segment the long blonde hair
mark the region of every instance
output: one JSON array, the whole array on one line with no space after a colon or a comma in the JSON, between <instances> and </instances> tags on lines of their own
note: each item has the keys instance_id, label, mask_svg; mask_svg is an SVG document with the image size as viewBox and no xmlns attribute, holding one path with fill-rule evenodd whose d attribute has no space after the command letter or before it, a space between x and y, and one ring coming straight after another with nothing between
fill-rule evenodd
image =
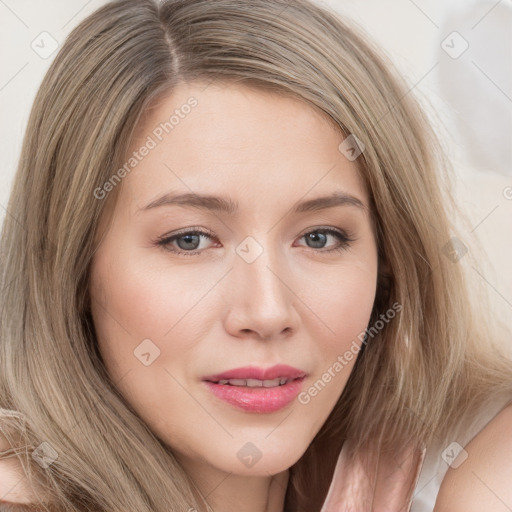
<instances>
[{"instance_id":1,"label":"long blonde hair","mask_svg":"<svg viewBox=\"0 0 512 512\"><path fill-rule=\"evenodd\" d=\"M48 492L47 502L67 511L163 512L211 509L169 449L151 431L119 393L104 368L97 347L88 291L90 264L98 243L98 224L108 205L115 204L122 182L102 201L93 195L123 163L142 113L181 82L197 80L230 82L291 95L317 108L345 137L354 134L366 147L357 162L370 194L379 250L379 283L370 327L395 303L401 304L400 314L372 336L367 336L346 386L329 418L299 461L291 469L284 511L318 511L328 488L336 459L344 440L351 439L356 448L374 439L382 450L400 447L410 441L427 445L450 441L490 399L512 400L512 368L503 354L486 312L472 304L462 265L448 255L452 236L462 239L451 220L456 212L450 192L449 165L427 117L386 56L381 54L357 27L337 15L306 0L132 0L107 3L83 21L69 35L44 78L32 108L1 239L0 407L23 414L23 448L16 453L32 483L39 482ZM44 468L28 455L43 443L54 450L51 464ZM4 416L4 434L21 430L19 418Z\"/></svg>"}]
</instances>

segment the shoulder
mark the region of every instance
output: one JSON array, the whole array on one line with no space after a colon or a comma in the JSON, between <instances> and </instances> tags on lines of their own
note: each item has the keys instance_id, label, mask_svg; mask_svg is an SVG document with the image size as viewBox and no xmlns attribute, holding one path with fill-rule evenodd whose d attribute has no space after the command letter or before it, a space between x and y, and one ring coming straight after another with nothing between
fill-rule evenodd
<instances>
[{"instance_id":1,"label":"shoulder","mask_svg":"<svg viewBox=\"0 0 512 512\"><path fill-rule=\"evenodd\" d=\"M510 484L512 479L512 403L508 403L464 448L466 453L461 453L459 461L467 454L467 458L457 467L453 465L447 471L441 484L433 512L479 512L483 510L487 512L504 512L512 510L512 488Z\"/></svg>"},{"instance_id":2,"label":"shoulder","mask_svg":"<svg viewBox=\"0 0 512 512\"><path fill-rule=\"evenodd\" d=\"M10 503L26 504L31 503L34 497L28 488L25 476L21 464L16 457L1 458L2 452L7 452L11 447L8 442L0 430L0 505L5 502Z\"/></svg>"}]
</instances>

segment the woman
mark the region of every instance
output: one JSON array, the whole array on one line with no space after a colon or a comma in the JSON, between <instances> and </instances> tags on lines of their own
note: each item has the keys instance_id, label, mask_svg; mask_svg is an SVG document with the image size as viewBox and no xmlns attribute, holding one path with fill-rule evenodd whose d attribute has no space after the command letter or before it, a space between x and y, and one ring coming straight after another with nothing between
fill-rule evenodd
<instances>
[{"instance_id":1,"label":"woman","mask_svg":"<svg viewBox=\"0 0 512 512\"><path fill-rule=\"evenodd\" d=\"M1 399L5 456L19 456L19 488L3 501L38 502L40 510L107 511L288 511L409 510L426 452L451 461L435 511L458 510L460 489L471 494L464 467L481 470L467 440L502 454L511 444L500 432L511 425L512 373L510 361L501 356L482 308L472 308L462 270L453 254L450 196L440 191L446 162L424 114L390 66L362 35L331 13L309 2L200 0L156 2L136 0L110 3L93 13L70 34L45 77L34 104L2 236ZM465 444L470 457L463 464L456 450ZM503 459L499 472L510 470L510 463Z\"/></svg>"}]
</instances>

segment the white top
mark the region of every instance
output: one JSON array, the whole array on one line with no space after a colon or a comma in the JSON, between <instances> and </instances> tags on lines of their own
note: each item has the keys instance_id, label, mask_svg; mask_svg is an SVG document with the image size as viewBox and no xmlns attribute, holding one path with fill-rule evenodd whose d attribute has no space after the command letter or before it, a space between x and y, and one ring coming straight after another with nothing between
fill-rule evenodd
<instances>
[{"instance_id":1,"label":"white top","mask_svg":"<svg viewBox=\"0 0 512 512\"><path fill-rule=\"evenodd\" d=\"M432 512L434 508L436 499L442 481L449 466L441 456L442 450L427 450L423 466L415 489L410 512Z\"/></svg>"}]
</instances>

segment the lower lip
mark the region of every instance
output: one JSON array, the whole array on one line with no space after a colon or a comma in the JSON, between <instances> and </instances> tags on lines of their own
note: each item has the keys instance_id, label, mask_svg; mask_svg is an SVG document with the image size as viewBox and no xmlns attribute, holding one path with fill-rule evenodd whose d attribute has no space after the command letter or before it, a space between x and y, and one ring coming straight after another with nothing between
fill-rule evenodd
<instances>
[{"instance_id":1,"label":"lower lip","mask_svg":"<svg viewBox=\"0 0 512 512\"><path fill-rule=\"evenodd\" d=\"M300 392L305 377L291 381L284 385L269 388L261 387L247 387L219 384L207 381L203 381L212 393L223 400L236 407L245 411L260 413L269 413L277 411L281 409L293 401Z\"/></svg>"}]
</instances>

